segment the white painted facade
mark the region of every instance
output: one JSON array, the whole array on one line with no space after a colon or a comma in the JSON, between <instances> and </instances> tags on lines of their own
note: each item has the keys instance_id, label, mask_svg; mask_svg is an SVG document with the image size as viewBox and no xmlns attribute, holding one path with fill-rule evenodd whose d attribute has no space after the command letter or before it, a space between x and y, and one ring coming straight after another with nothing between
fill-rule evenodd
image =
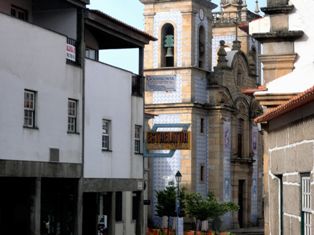
<instances>
[{"instance_id":1,"label":"white painted facade","mask_svg":"<svg viewBox=\"0 0 314 235\"><path fill-rule=\"evenodd\" d=\"M1 56L0 61L0 72L1 82L0 91L2 98L0 101L1 112L0 119L0 159L15 160L36 161L45 162L49 161L49 148L58 148L60 152L60 162L73 163L81 163L81 129L82 125L80 117L78 120L78 134L67 134L68 110L68 99L70 98L78 100L78 118L82 113L81 107L82 85L81 68L66 64L66 37L31 24L0 13L0 32L1 38L0 53L6 56ZM24 89L29 89L36 92L36 129L31 129L23 128L24 112L23 106L24 98Z\"/></svg>"},{"instance_id":2,"label":"white painted facade","mask_svg":"<svg viewBox=\"0 0 314 235\"><path fill-rule=\"evenodd\" d=\"M84 177L89 178L143 178L143 156L134 154L134 129L135 125L142 125L143 121L143 98L132 97L131 91L132 87L132 73L112 66L90 60L86 60L85 75L85 136L85 158ZM111 151L102 151L101 139L102 135L102 119L106 119L111 121Z\"/></svg>"},{"instance_id":3,"label":"white painted facade","mask_svg":"<svg viewBox=\"0 0 314 235\"><path fill-rule=\"evenodd\" d=\"M306 75L314 73L314 68L313 64L314 60L314 52L308 48L314 48L314 30L312 26L312 19L313 17L311 13L314 9L314 2L306 0L290 0L289 4L294 6L294 10L288 15L289 19L289 30L294 31L300 30L304 32L304 36L294 42L294 50L298 57L294 65L295 67L294 71L271 82L266 85L268 89L267 91L257 92L257 94L268 94L297 93L302 92L314 85L313 81ZM264 33L271 32L271 27L270 16L267 16L260 19L253 21L249 24L251 34L258 33Z\"/></svg>"}]
</instances>

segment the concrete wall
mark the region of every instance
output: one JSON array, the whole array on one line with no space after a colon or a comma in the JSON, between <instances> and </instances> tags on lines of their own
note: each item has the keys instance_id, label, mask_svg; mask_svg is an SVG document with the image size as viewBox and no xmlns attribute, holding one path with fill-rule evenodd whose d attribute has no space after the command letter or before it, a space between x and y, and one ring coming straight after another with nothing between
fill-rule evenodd
<instances>
[{"instance_id":1,"label":"concrete wall","mask_svg":"<svg viewBox=\"0 0 314 235\"><path fill-rule=\"evenodd\" d=\"M79 67L71 66L66 64L66 38L60 35L25 22L2 14L0 14L0 27L1 41L0 50L2 55L6 55L0 58L0 73L1 81L0 92L3 98L0 101L0 106L2 111L0 117L0 158L12 160L43 161L44 162L49 161L49 148L58 148L60 151L60 162L81 163L81 134L67 134L67 106L68 98L77 99L79 106L78 113L79 117L81 113L82 77ZM39 129L29 129L23 128L24 110L23 111L24 93L24 89L29 89L37 92L36 115L36 125ZM81 133L82 124L80 118L78 119L78 132Z\"/></svg>"},{"instance_id":2,"label":"concrete wall","mask_svg":"<svg viewBox=\"0 0 314 235\"><path fill-rule=\"evenodd\" d=\"M77 38L77 10L74 8L70 8L66 9L60 9L45 11L39 11L33 12L33 23L52 30L60 33L66 35L66 36L76 40Z\"/></svg>"},{"instance_id":3,"label":"concrete wall","mask_svg":"<svg viewBox=\"0 0 314 235\"><path fill-rule=\"evenodd\" d=\"M85 77L86 81L85 92L86 109L85 128L85 162L84 177L89 178L142 178L143 172L142 156L133 156L133 131L135 124L141 124L143 116L142 112L143 105L142 101L135 99L132 100L131 91L132 73L104 64L86 59L86 68ZM102 119L107 119L111 120L111 131L112 135L111 144L111 151L102 151L101 141L102 129ZM132 118L132 113L134 111Z\"/></svg>"}]
</instances>

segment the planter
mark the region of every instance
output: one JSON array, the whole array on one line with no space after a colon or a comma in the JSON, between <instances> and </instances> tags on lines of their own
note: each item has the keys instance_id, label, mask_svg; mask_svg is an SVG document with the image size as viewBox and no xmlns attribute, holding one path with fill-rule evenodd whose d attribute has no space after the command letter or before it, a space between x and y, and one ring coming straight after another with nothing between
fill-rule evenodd
<instances>
[{"instance_id":1,"label":"planter","mask_svg":"<svg viewBox=\"0 0 314 235\"><path fill-rule=\"evenodd\" d=\"M175 231L167 228L163 229L162 230L162 235L175 235Z\"/></svg>"},{"instance_id":2,"label":"planter","mask_svg":"<svg viewBox=\"0 0 314 235\"><path fill-rule=\"evenodd\" d=\"M184 232L184 235L215 235L215 232L213 231L209 231L205 232L204 230L204 232L191 230L189 231Z\"/></svg>"},{"instance_id":3,"label":"planter","mask_svg":"<svg viewBox=\"0 0 314 235\"><path fill-rule=\"evenodd\" d=\"M152 229L150 235L159 235L160 233L160 229Z\"/></svg>"}]
</instances>

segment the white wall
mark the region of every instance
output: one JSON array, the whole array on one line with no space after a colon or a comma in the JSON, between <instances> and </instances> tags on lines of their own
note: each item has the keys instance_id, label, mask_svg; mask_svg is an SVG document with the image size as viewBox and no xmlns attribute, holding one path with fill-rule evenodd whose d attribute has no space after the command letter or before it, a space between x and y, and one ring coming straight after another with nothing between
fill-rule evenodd
<instances>
[{"instance_id":1,"label":"white wall","mask_svg":"<svg viewBox=\"0 0 314 235\"><path fill-rule=\"evenodd\" d=\"M60 148L60 162L81 163L81 135L71 135L67 134L67 104L68 98L78 99L81 108L82 79L80 69L66 64L65 50L66 48L66 38L52 32L5 15L0 14L0 33L1 37L0 52L2 56L0 58L0 76L1 80L0 91L1 96L0 103L1 112L0 119L0 158L14 160L45 161L49 161L49 148ZM24 89L29 89L37 91L37 110L36 110L38 130L34 129L27 129L23 128L23 114ZM81 134L81 123L79 119L79 131ZM79 109L79 115L82 113Z\"/></svg>"},{"instance_id":2,"label":"white wall","mask_svg":"<svg viewBox=\"0 0 314 235\"><path fill-rule=\"evenodd\" d=\"M296 68L301 68L306 64L313 63L314 59L314 50L308 48L314 48L314 33L313 20L313 16L312 12L314 11L314 1L304 0L290 0L290 4L292 4L295 6L295 10L289 16L289 30L300 30L304 31L304 36L299 40L295 41L295 50L298 55L298 59L295 65Z\"/></svg>"},{"instance_id":3,"label":"white wall","mask_svg":"<svg viewBox=\"0 0 314 235\"><path fill-rule=\"evenodd\" d=\"M143 165L139 162L143 161L142 156L133 157L133 129L136 122L140 122L141 117L138 114L133 116L134 121L132 121L132 98L131 93L132 73L101 63L86 59L85 82L85 99L86 103L85 122L85 155L84 177L91 178L142 178ZM101 145L102 125L102 119L107 119L111 120L112 132L111 152L102 151ZM137 112L143 113L142 109L139 108ZM137 103L143 107L138 101L133 103Z\"/></svg>"},{"instance_id":4,"label":"white wall","mask_svg":"<svg viewBox=\"0 0 314 235\"><path fill-rule=\"evenodd\" d=\"M132 96L132 136L133 138L134 137L135 125L139 125L142 126L142 132L141 141L142 139L141 146L141 153L143 153L143 144L144 132L143 134L144 128L143 124L144 122L144 114L143 109L144 105L143 102L143 98L134 96ZM132 159L131 157L132 163L132 177L134 178L138 178L142 179L143 177L143 155L141 154L134 154L134 139L132 138L131 141L131 150L133 154Z\"/></svg>"}]
</instances>

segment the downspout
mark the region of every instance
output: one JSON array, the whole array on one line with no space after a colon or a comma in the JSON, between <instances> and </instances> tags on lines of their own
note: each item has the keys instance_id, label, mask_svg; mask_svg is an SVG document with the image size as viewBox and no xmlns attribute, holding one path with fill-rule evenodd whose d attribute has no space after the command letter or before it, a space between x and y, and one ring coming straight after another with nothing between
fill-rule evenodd
<instances>
[{"instance_id":1,"label":"downspout","mask_svg":"<svg viewBox=\"0 0 314 235\"><path fill-rule=\"evenodd\" d=\"M82 142L81 151L81 173L78 184L77 208L77 220L76 231L77 229L76 235L82 235L83 219L83 188L84 168L84 164L85 160L84 156L85 146L85 55L85 39L84 35L85 29L85 8L79 8L77 16L77 33L79 44L79 53L77 58L78 62L81 67L82 85L82 111L82 121L81 119L82 127L81 134L82 134L81 138Z\"/></svg>"},{"instance_id":2,"label":"downspout","mask_svg":"<svg viewBox=\"0 0 314 235\"><path fill-rule=\"evenodd\" d=\"M144 75L143 73L144 69L144 64L143 66L144 60L144 44L143 47L139 47L139 66L138 71L140 78L140 92L142 96L143 104L143 108L142 119L143 117L142 124L142 141L143 145L142 148L142 152L144 152L145 144L145 140L144 142L145 136L145 102ZM145 209L143 203L144 199L145 187L145 169L145 158L143 154L142 169L143 167L143 187L140 198L140 208L142 212L140 216L140 224L137 229L137 234L142 235L140 234L144 234L146 222L145 221L146 218L145 213Z\"/></svg>"}]
</instances>

